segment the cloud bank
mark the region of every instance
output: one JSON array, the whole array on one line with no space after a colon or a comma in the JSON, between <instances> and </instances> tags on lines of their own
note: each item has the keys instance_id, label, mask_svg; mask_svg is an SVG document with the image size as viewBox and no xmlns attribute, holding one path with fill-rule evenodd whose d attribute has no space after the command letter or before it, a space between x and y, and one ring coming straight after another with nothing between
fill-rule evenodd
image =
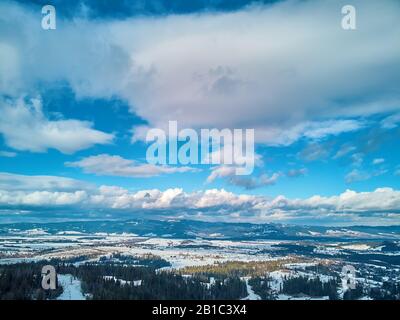
<instances>
[{"instance_id":1,"label":"cloud bank","mask_svg":"<svg viewBox=\"0 0 400 320\"><path fill-rule=\"evenodd\" d=\"M221 221L274 222L304 222L324 224L338 223L349 224L373 224L377 225L394 224L399 224L400 204L400 191L389 188L381 188L368 192L359 192L348 190L339 195L326 197L317 195L304 199L289 199L283 196L278 196L274 198L243 194L237 194L221 189L212 189L190 192L185 192L181 187L163 190L155 189L132 191L116 186L105 186L95 187L76 180L61 177L43 176L26 176L0 173L0 208L6 209L39 211L45 209L73 208L87 214L92 210L100 209L110 213L124 211L129 212L133 215L139 212L152 214L156 213L171 217L182 217Z\"/></svg>"}]
</instances>

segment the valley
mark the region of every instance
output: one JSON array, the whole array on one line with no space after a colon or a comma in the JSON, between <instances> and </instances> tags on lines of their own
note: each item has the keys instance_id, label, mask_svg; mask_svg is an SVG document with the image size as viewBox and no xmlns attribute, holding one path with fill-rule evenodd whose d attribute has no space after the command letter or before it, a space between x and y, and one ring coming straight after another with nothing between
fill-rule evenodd
<instances>
[{"instance_id":1,"label":"valley","mask_svg":"<svg viewBox=\"0 0 400 320\"><path fill-rule=\"evenodd\" d=\"M246 233L241 240L238 233L234 235L232 229L241 229L236 225L215 226L211 222L208 231L218 227L219 232L206 235L194 234L195 222L187 222L185 238L175 237L180 229L176 227L176 222L163 222L163 228L169 230L171 234L158 234L140 231L140 221L126 221L119 231L113 223L108 223L108 229L102 221L95 224L107 232L98 232L92 222L76 225L69 223L2 226L0 238L0 266L34 265L51 264L64 272L61 276L60 285L65 287L66 279L75 275L68 283L74 283L75 295L67 294L71 287L66 287L61 297L82 297L76 294L81 268L97 268L102 282L113 282L122 288L130 287L134 290L147 283L141 279L132 278L126 279L115 274L112 268L146 269L149 278L175 275L183 281L196 281L210 291L219 283L225 284L230 281L236 281L242 286L236 299L275 299L286 300L335 299L352 298L346 293L342 268L348 265L354 266L356 273L354 280L357 286L357 299L386 298L399 298L397 290L400 282L400 244L395 235L389 232L370 233L369 240L366 232L356 232L351 229L332 230L316 237L316 230L307 232L312 237L288 235L288 231L295 232L289 228L281 237L282 239L259 239L256 234L251 240ZM135 226L137 233L129 232L126 226ZM93 293L87 292L82 296L88 298L93 297ZM109 266L112 270L104 271L103 266ZM226 237L224 229L228 230L230 235ZM209 294L208 298L217 297ZM275 229L279 226L268 226ZM302 228L303 234L308 231Z\"/></svg>"}]
</instances>

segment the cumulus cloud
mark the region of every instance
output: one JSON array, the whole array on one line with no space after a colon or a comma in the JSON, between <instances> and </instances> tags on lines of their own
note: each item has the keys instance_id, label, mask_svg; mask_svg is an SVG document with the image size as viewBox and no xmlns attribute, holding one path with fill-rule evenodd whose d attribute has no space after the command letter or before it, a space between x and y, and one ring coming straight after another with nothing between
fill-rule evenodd
<instances>
[{"instance_id":1,"label":"cumulus cloud","mask_svg":"<svg viewBox=\"0 0 400 320\"><path fill-rule=\"evenodd\" d=\"M223 190L212 189L204 191L197 191L187 194L182 188L174 188L163 191L156 189L141 190L133 192L121 187L104 185L97 187L91 184L78 180L63 177L51 176L30 176L7 173L0 173L0 206L5 207L31 206L44 207L75 205L82 209L89 208L112 209L166 209L181 208L194 209L214 207L225 207L234 209L240 207L252 207L258 197L249 195L239 195Z\"/></svg>"},{"instance_id":2,"label":"cumulus cloud","mask_svg":"<svg viewBox=\"0 0 400 320\"><path fill-rule=\"evenodd\" d=\"M36 176L22 175L3 172L0 172L0 206L5 207L39 207L46 208L50 207L70 206L75 205L79 207L84 206L89 194L96 192L96 187L89 183L79 180L64 177L54 176Z\"/></svg>"},{"instance_id":3,"label":"cumulus cloud","mask_svg":"<svg viewBox=\"0 0 400 320\"><path fill-rule=\"evenodd\" d=\"M360 25L356 32L346 32L340 27L341 5L331 1L284 1L270 6L255 6L228 13L208 13L154 17L128 18L121 21L110 20L60 19L58 29L48 34L37 28L37 14L24 7L7 3L1 3L1 11L8 12L0 19L0 29L9 31L1 42L0 74L0 91L10 95L36 87L39 82L67 81L78 96L105 97L118 96L129 102L131 110L148 122L149 127L167 128L168 120L176 120L185 127L196 128L255 128L257 141L271 145L287 145L302 138L318 140L328 136L361 129L365 124L358 118L381 113L398 112L400 97L397 85L400 81L399 65L400 45L398 41L400 8L397 0L384 0L385 6L381 2L357 0L353 3L367 23ZM362 103L354 103L359 96L365 97Z\"/></svg>"},{"instance_id":4,"label":"cumulus cloud","mask_svg":"<svg viewBox=\"0 0 400 320\"><path fill-rule=\"evenodd\" d=\"M203 208L219 206L224 206L229 208L231 206L236 209L238 207L242 207L244 210L246 207L250 208L256 204L259 201L256 196L248 195L241 194L237 195L231 192L226 191L223 189L220 190L216 189L210 189L212 190L207 190L198 194L196 200L194 204L196 208Z\"/></svg>"},{"instance_id":5,"label":"cumulus cloud","mask_svg":"<svg viewBox=\"0 0 400 320\"><path fill-rule=\"evenodd\" d=\"M11 206L18 206L51 207L77 205L82 205L83 201L87 199L87 195L85 191L65 192L50 192L46 191L24 192L12 192L4 190L0 190L0 204L5 204Z\"/></svg>"},{"instance_id":6,"label":"cumulus cloud","mask_svg":"<svg viewBox=\"0 0 400 320\"><path fill-rule=\"evenodd\" d=\"M338 196L326 197L318 196L318 195L305 199L296 199L290 200L283 197L278 197L271 201L263 204L266 209L280 208L284 210L295 211L305 211L309 210L323 214L323 212L328 213L332 213L349 212L353 213L378 212L389 212L400 213L400 192L391 188L379 188L371 192L356 192L351 190L347 190Z\"/></svg>"},{"instance_id":7,"label":"cumulus cloud","mask_svg":"<svg viewBox=\"0 0 400 320\"><path fill-rule=\"evenodd\" d=\"M179 173L196 171L196 169L187 166L175 167L164 165L156 165L144 163L142 164L135 161L122 158L121 156L104 154L87 157L75 162L66 162L66 166L81 168L86 173L91 173L99 175L129 177L150 177L165 174Z\"/></svg>"},{"instance_id":8,"label":"cumulus cloud","mask_svg":"<svg viewBox=\"0 0 400 320\"><path fill-rule=\"evenodd\" d=\"M184 214L188 217L200 214L203 218L216 221L223 220L227 217L234 218L238 221L268 222L284 221L293 222L310 219L317 219L323 224L338 220L350 224L356 220L358 224L371 223L371 217L381 223L399 223L400 205L400 191L389 188L379 188L370 192L359 192L348 190L337 196L323 196L317 195L303 199L289 199L283 196L278 196L274 198L243 194L236 194L223 189L210 189L202 191L186 192L180 188L175 188L163 190L153 189L134 191L115 186L102 186L95 188L80 182L60 177L23 176L8 174L1 174L6 177L0 186L0 207L8 209L23 209L27 207L31 209L73 207L85 212L96 210L106 210L110 212L122 210L129 210L134 214L138 212L157 212L171 216ZM31 185L15 185L11 188L15 180L23 181L28 178ZM76 189L70 188L75 185Z\"/></svg>"},{"instance_id":9,"label":"cumulus cloud","mask_svg":"<svg viewBox=\"0 0 400 320\"><path fill-rule=\"evenodd\" d=\"M64 120L50 120L44 114L42 108L42 104L40 99L32 99L26 102L23 97L16 100L2 98L0 101L0 110L1 114L0 121L0 132L3 136L5 141L8 146L17 150L36 152L44 152L50 149L56 149L63 153L70 154L90 147L96 144L106 144L111 143L113 139L113 135L96 130L92 128L93 124L90 122L70 119Z\"/></svg>"}]
</instances>

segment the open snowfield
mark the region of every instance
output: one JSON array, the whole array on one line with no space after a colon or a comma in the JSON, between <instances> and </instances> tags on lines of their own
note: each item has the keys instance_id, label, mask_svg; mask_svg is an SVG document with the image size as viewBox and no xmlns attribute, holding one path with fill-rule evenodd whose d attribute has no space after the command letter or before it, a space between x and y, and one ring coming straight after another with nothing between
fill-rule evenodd
<instances>
[{"instance_id":1,"label":"open snowfield","mask_svg":"<svg viewBox=\"0 0 400 320\"><path fill-rule=\"evenodd\" d=\"M201 239L197 240L138 237L133 234L109 234L105 233L87 234L72 232L65 232L54 235L44 235L36 230L36 233L16 236L0 237L0 252L7 256L0 260L11 262L22 258L28 260L33 259L37 260L44 259L48 260L56 258L63 259L71 259L83 256L87 257L91 261L116 253L135 256L142 256L150 253L161 257L170 262L173 269L199 265L204 265L234 260L239 261L254 261L277 260L266 252L272 250L271 245L282 243L278 241L242 241L206 240Z\"/></svg>"},{"instance_id":2,"label":"open snowfield","mask_svg":"<svg viewBox=\"0 0 400 320\"><path fill-rule=\"evenodd\" d=\"M85 296L82 294L81 285L80 281L71 275L69 274L60 274L57 276L60 284L63 288L63 293L56 299L61 300L85 300Z\"/></svg>"},{"instance_id":3,"label":"open snowfield","mask_svg":"<svg viewBox=\"0 0 400 320\"><path fill-rule=\"evenodd\" d=\"M89 262L97 262L101 259L108 258L115 254L134 258L145 257L150 254L162 258L171 264L167 267L160 267L157 272L180 269L193 266L203 266L226 262L253 262L278 261L280 266L277 270L268 272L269 286L275 293L277 298L284 300L324 299L328 297L294 297L280 294L284 279L295 277L317 278L326 283L340 275L341 269L347 257L374 257L371 259L353 264L359 272L356 279L360 283L367 287L381 287L384 281L400 281L399 267L375 259L385 257L396 259L400 252L395 250L386 250L387 243L373 241L369 242L342 242L338 241L318 242L313 242L282 240L266 240L238 241L218 239L183 239L167 237L141 236L131 233L90 233L71 230L61 231L51 234L39 228L22 231L10 230L9 234L0 236L0 264L11 264L23 262L33 262L42 260L61 259L76 266ZM59 299L85 299L81 292L79 280L75 279L70 275L59 275L59 280L65 291ZM247 300L256 300L260 299L249 284L249 278L245 278L247 290ZM329 266L333 272L326 274L317 265ZM136 287L142 285L139 278L133 283ZM392 243L390 248L396 248L397 243ZM125 280L111 278L107 280L121 281ZM340 297L343 292L338 292Z\"/></svg>"}]
</instances>

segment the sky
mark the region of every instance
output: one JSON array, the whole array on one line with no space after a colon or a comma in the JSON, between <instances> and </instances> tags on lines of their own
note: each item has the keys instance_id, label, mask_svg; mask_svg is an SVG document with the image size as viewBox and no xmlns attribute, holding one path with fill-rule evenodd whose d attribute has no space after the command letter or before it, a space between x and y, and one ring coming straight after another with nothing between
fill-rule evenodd
<instances>
[{"instance_id":1,"label":"sky","mask_svg":"<svg viewBox=\"0 0 400 320\"><path fill-rule=\"evenodd\" d=\"M400 2L395 0L305 1L196 0L102 1L82 0L60 1L5 1L0 6L0 223L34 219L155 218L196 219L210 221L328 225L400 225ZM148 164L146 134L150 128L167 129L169 121L177 121L179 129L255 129L255 169L251 175L237 176L231 165ZM357 30L344 30L341 25L343 5L352 4L356 10ZM42 30L42 5L55 5L57 26L55 30Z\"/></svg>"}]
</instances>

